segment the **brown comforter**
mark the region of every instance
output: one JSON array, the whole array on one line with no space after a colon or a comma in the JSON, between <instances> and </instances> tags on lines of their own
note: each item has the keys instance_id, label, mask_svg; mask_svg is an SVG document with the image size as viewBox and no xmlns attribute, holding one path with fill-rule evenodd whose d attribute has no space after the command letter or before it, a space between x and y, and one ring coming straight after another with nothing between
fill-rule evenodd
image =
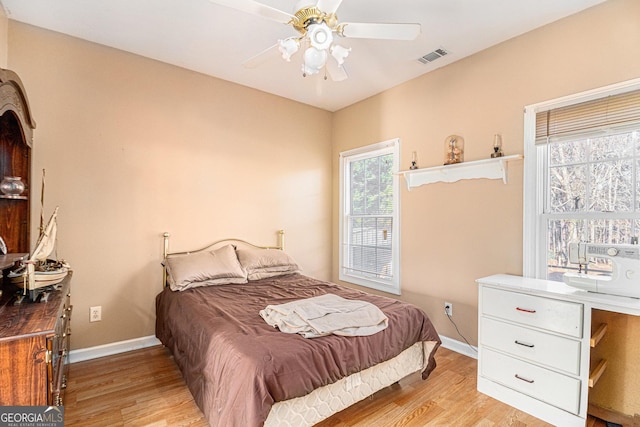
<instances>
[{"instance_id":1,"label":"brown comforter","mask_svg":"<svg viewBox=\"0 0 640 427\"><path fill-rule=\"evenodd\" d=\"M392 299L366 293L296 274L276 278L264 279L243 285L226 285L195 288L180 292L174 292L167 288L156 297L156 335L171 351L197 403L212 426L262 426L272 405L277 402L305 395L315 389L394 357L418 341L441 341L426 314L415 306ZM368 301L379 307L389 319L389 327L373 336L353 337L329 336L311 339L278 331L265 323L258 313L269 304L279 304L332 292L345 298ZM435 367L434 350L422 375L425 379Z\"/></svg>"}]
</instances>

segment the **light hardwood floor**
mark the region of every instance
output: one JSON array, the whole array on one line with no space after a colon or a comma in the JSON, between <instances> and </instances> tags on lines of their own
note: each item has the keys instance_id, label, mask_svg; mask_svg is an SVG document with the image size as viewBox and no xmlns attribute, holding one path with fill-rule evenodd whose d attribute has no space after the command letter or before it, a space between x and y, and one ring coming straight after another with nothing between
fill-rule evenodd
<instances>
[{"instance_id":1,"label":"light hardwood floor","mask_svg":"<svg viewBox=\"0 0 640 427\"><path fill-rule=\"evenodd\" d=\"M158 346L71 365L65 399L65 426L97 427L102 426L207 426L206 421L194 402L168 350ZM425 382L416 373L320 423L318 427L341 426L500 426L534 427L550 425L476 391L476 360L440 347L436 357L438 366ZM590 418L587 427L605 426L604 422Z\"/></svg>"}]
</instances>

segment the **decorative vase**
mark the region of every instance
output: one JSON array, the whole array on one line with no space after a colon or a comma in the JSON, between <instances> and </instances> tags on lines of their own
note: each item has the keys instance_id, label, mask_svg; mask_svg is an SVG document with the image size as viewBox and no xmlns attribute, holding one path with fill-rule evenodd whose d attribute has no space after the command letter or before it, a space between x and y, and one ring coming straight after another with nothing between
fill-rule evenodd
<instances>
[{"instance_id":1,"label":"decorative vase","mask_svg":"<svg viewBox=\"0 0 640 427\"><path fill-rule=\"evenodd\" d=\"M21 181L21 177L4 177L0 184L0 190L4 195L9 196L13 196L13 197L21 195L25 191L26 187L24 183Z\"/></svg>"}]
</instances>

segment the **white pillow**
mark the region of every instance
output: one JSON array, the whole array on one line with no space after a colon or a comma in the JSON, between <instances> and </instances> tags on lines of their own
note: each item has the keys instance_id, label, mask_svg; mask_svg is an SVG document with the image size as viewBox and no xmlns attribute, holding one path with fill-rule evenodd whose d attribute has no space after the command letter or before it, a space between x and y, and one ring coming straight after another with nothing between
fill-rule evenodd
<instances>
[{"instance_id":1,"label":"white pillow","mask_svg":"<svg viewBox=\"0 0 640 427\"><path fill-rule=\"evenodd\" d=\"M287 254L283 251L276 249L237 249L236 251L240 264L247 274L248 280L254 280L299 272L300 269L296 262Z\"/></svg>"},{"instance_id":2,"label":"white pillow","mask_svg":"<svg viewBox=\"0 0 640 427\"><path fill-rule=\"evenodd\" d=\"M199 252L185 255L171 256L165 259L164 265L166 266L170 288L174 291L182 291L193 287L226 284L238 284L247 283L247 275L238 262L234 247L229 244L213 251Z\"/></svg>"}]
</instances>

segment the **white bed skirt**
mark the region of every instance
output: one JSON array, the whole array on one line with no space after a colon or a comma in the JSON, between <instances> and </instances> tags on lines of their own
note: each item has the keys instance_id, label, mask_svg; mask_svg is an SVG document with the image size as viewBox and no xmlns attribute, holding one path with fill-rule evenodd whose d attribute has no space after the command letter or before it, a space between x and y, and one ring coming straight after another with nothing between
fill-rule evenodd
<instances>
[{"instance_id":1,"label":"white bed skirt","mask_svg":"<svg viewBox=\"0 0 640 427\"><path fill-rule=\"evenodd\" d=\"M319 388L304 396L276 403L272 407L265 422L264 427L287 426L296 427L311 426L352 405L359 401L413 373L423 370L428 362L428 357L437 343L429 341L430 342L418 342L394 358L341 379L334 383Z\"/></svg>"}]
</instances>

